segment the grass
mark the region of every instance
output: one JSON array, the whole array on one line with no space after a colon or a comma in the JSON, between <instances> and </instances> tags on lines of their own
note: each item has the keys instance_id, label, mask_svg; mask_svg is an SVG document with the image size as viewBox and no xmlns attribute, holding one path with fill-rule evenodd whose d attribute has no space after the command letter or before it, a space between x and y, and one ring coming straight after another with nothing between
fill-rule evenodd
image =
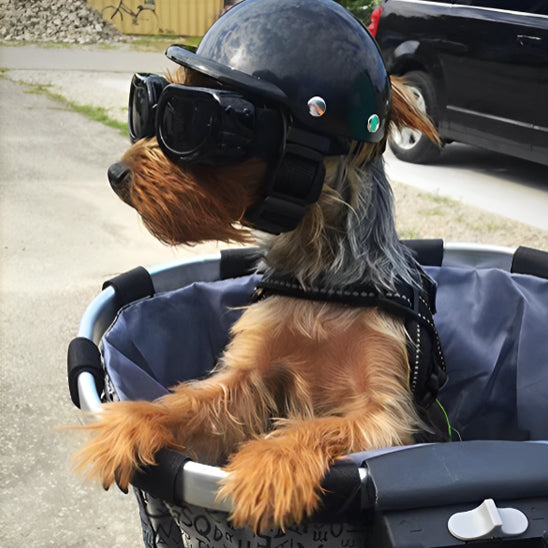
<instances>
[{"instance_id":1,"label":"grass","mask_svg":"<svg viewBox=\"0 0 548 548\"><path fill-rule=\"evenodd\" d=\"M157 36L147 36L131 37L129 41L131 48L138 51L151 52L156 52L165 51L167 47L173 44L178 44L194 49L197 47L202 37L200 36L173 36L159 35Z\"/></svg>"},{"instance_id":2,"label":"grass","mask_svg":"<svg viewBox=\"0 0 548 548\"><path fill-rule=\"evenodd\" d=\"M402 238L442 238L446 241L477 242L514 247L521 245L546 250L548 240L546 231L491 213L454 199L434 193L426 193L400 182L392 181L396 204L396 217L398 232Z\"/></svg>"},{"instance_id":3,"label":"grass","mask_svg":"<svg viewBox=\"0 0 548 548\"><path fill-rule=\"evenodd\" d=\"M19 82L29 88L24 93L41 94L88 118L89 119L103 124L108 127L118 130L122 136L127 137L128 131L127 124L114 119L110 117L106 109L102 107L97 107L90 105L84 105L69 100L65 97L51 90L51 86L40 84L30 84L23 81Z\"/></svg>"},{"instance_id":4,"label":"grass","mask_svg":"<svg viewBox=\"0 0 548 548\"><path fill-rule=\"evenodd\" d=\"M458 201L448 197L440 195L439 193L428 193L430 194L419 193L419 196L423 197L427 197L436 203L443 206L444 205L449 207L453 207Z\"/></svg>"},{"instance_id":5,"label":"grass","mask_svg":"<svg viewBox=\"0 0 548 548\"><path fill-rule=\"evenodd\" d=\"M88 44L84 45L48 42L0 42L1 46L9 46L38 45L45 48L77 48L86 49L90 47L97 47L103 49L115 49L129 47L134 50L145 52L149 51L156 52L165 51L169 45L176 43L186 46L190 49L197 47L202 36L174 36L153 35L149 36L128 37L128 40L120 43L98 44ZM26 93L42 94L89 119L103 124L108 127L118 130L122 136L127 137L128 133L127 123L119 121L111 117L106 108L76 103L53 91L50 85L38 84L33 84L23 81L17 82L27 86ZM10 69L0 68L0 76L4 76Z\"/></svg>"},{"instance_id":6,"label":"grass","mask_svg":"<svg viewBox=\"0 0 548 548\"><path fill-rule=\"evenodd\" d=\"M0 47L11 47L34 46L46 49L63 49L95 47L101 47L105 46L108 47L112 44L97 42L99 43L85 44L49 41L27 40L29 41L21 40L16 40L10 41L0 40Z\"/></svg>"},{"instance_id":7,"label":"grass","mask_svg":"<svg viewBox=\"0 0 548 548\"><path fill-rule=\"evenodd\" d=\"M398 232L400 239L421 239L421 232L416 229L402 229L398 231Z\"/></svg>"},{"instance_id":8,"label":"grass","mask_svg":"<svg viewBox=\"0 0 548 548\"><path fill-rule=\"evenodd\" d=\"M6 41L0 40L0 46L7 47L35 46L47 49L97 49L106 50L129 49L142 52L164 52L171 44L179 44L194 50L198 45L202 36L157 35L135 35L133 36L125 35L124 39L118 42L99 42L82 44L76 43L68 43L49 41Z\"/></svg>"},{"instance_id":9,"label":"grass","mask_svg":"<svg viewBox=\"0 0 548 548\"><path fill-rule=\"evenodd\" d=\"M101 107L96 107L89 105L81 105L71 102L65 101L67 105L75 111L85 116L90 119L101 123L111 128L118 130L122 136L127 137L128 133L128 128L127 123L120 122L110 117L105 109Z\"/></svg>"}]
</instances>

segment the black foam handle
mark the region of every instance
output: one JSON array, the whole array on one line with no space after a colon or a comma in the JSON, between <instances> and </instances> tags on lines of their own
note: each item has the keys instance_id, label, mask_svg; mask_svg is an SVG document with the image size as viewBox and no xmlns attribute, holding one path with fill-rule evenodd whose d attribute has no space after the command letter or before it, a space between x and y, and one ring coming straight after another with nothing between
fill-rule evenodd
<instances>
[{"instance_id":1,"label":"black foam handle","mask_svg":"<svg viewBox=\"0 0 548 548\"><path fill-rule=\"evenodd\" d=\"M253 247L247 248L234 248L221 250L220 271L220 279L235 278L255 273L257 263L263 254L259 248Z\"/></svg>"},{"instance_id":2,"label":"black foam handle","mask_svg":"<svg viewBox=\"0 0 548 548\"><path fill-rule=\"evenodd\" d=\"M526 274L548 279L548 252L522 246L521 246L515 251L512 263L511 269L511 273Z\"/></svg>"},{"instance_id":3,"label":"black foam handle","mask_svg":"<svg viewBox=\"0 0 548 548\"><path fill-rule=\"evenodd\" d=\"M74 405L80 408L80 403L78 389L78 376L83 372L87 372L93 375L99 396L104 388L104 373L101 361L100 351L92 341L84 337L77 337L70 342L67 354L67 369L69 389L70 395Z\"/></svg>"},{"instance_id":4,"label":"black foam handle","mask_svg":"<svg viewBox=\"0 0 548 548\"><path fill-rule=\"evenodd\" d=\"M155 455L156 463L157 464L143 467L134 474L131 480L132 485L156 498L172 504L180 504L184 503L184 480L183 471L185 463L191 459L176 451L168 449L162 449Z\"/></svg>"},{"instance_id":5,"label":"black foam handle","mask_svg":"<svg viewBox=\"0 0 548 548\"><path fill-rule=\"evenodd\" d=\"M357 464L349 458L343 458L336 461L327 472L322 482L321 486L323 494L321 508L313 519L323 522L338 522L353 516L357 516L362 509L364 496L362 483Z\"/></svg>"},{"instance_id":6,"label":"black foam handle","mask_svg":"<svg viewBox=\"0 0 548 548\"><path fill-rule=\"evenodd\" d=\"M106 281L103 285L103 289L110 287L114 288L118 309L124 306L140 299L154 295L155 291L150 273L144 267L140 266Z\"/></svg>"},{"instance_id":7,"label":"black foam handle","mask_svg":"<svg viewBox=\"0 0 548 548\"><path fill-rule=\"evenodd\" d=\"M442 239L413 239L411 240L401 240L401 242L411 250L417 262L423 266L441 266L443 260L444 250L444 244Z\"/></svg>"}]
</instances>

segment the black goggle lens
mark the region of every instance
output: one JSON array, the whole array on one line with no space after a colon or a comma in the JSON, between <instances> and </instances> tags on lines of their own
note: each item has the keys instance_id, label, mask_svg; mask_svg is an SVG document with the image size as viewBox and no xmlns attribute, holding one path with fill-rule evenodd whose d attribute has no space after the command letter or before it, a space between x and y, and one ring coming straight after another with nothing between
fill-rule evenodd
<instances>
[{"instance_id":1,"label":"black goggle lens","mask_svg":"<svg viewBox=\"0 0 548 548\"><path fill-rule=\"evenodd\" d=\"M158 125L158 131L161 141L173 152L188 156L205 144L211 133L216 113L215 105L207 101L189 99L183 96L172 95L168 98L159 114Z\"/></svg>"},{"instance_id":2,"label":"black goggle lens","mask_svg":"<svg viewBox=\"0 0 548 548\"><path fill-rule=\"evenodd\" d=\"M141 138L154 136L155 132L155 112L158 101L162 91L169 83L166 79L159 75L151 74L135 74L132 80L130 91L129 108L129 129L131 141L134 142Z\"/></svg>"},{"instance_id":3,"label":"black goggle lens","mask_svg":"<svg viewBox=\"0 0 548 548\"><path fill-rule=\"evenodd\" d=\"M256 141L257 118L255 106L238 92L201 88L172 84L165 88L158 104L156 122L156 134L160 147L172 161L189 163L194 162L213 165L224 165L242 161L257 152Z\"/></svg>"},{"instance_id":4,"label":"black goggle lens","mask_svg":"<svg viewBox=\"0 0 548 548\"><path fill-rule=\"evenodd\" d=\"M137 136L144 136L150 133L151 125L150 121L152 108L149 104L147 90L143 86L135 89L131 111L133 113L131 126L136 137ZM152 131L154 130L154 126L152 123Z\"/></svg>"}]
</instances>

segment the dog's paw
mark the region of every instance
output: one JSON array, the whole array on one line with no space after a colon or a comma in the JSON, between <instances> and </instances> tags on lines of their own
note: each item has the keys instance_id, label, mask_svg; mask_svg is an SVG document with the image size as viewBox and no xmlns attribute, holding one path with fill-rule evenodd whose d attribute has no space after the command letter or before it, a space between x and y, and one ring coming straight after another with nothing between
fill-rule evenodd
<instances>
[{"instance_id":1,"label":"dog's paw","mask_svg":"<svg viewBox=\"0 0 548 548\"><path fill-rule=\"evenodd\" d=\"M92 433L93 437L74 457L76 471L84 473L89 477L98 478L106 490L115 482L123 491L127 491L131 479L136 470L142 466L155 464L155 453L163 447L174 446L172 435L160 423L159 407L147 402L117 402L104 405L97 422L83 427Z\"/></svg>"},{"instance_id":2,"label":"dog's paw","mask_svg":"<svg viewBox=\"0 0 548 548\"><path fill-rule=\"evenodd\" d=\"M230 519L235 528L247 526L258 532L277 526L284 531L288 525L299 523L313 514L318 508L321 491L320 484L326 470L325 464L313 458L313 453L302 448L280 444L280 439L261 439L248 442L233 456L225 469L229 473L223 481L219 494L220 499L232 499L233 509Z\"/></svg>"}]
</instances>

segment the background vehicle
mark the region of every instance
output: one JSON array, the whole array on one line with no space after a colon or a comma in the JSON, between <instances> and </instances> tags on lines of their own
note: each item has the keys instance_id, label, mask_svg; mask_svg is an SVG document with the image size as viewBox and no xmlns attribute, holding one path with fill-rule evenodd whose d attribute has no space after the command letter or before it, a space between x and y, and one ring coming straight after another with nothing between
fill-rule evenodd
<instances>
[{"instance_id":1,"label":"background vehicle","mask_svg":"<svg viewBox=\"0 0 548 548\"><path fill-rule=\"evenodd\" d=\"M516 156L548 165L548 0L385 0L373 14L370 29L377 39L390 73L404 76L419 102L434 121L444 142L457 141ZM408 131L393 135L390 145L395 155L402 160L418 163L428 162L436 158L440 150L418 132Z\"/></svg>"}]
</instances>

